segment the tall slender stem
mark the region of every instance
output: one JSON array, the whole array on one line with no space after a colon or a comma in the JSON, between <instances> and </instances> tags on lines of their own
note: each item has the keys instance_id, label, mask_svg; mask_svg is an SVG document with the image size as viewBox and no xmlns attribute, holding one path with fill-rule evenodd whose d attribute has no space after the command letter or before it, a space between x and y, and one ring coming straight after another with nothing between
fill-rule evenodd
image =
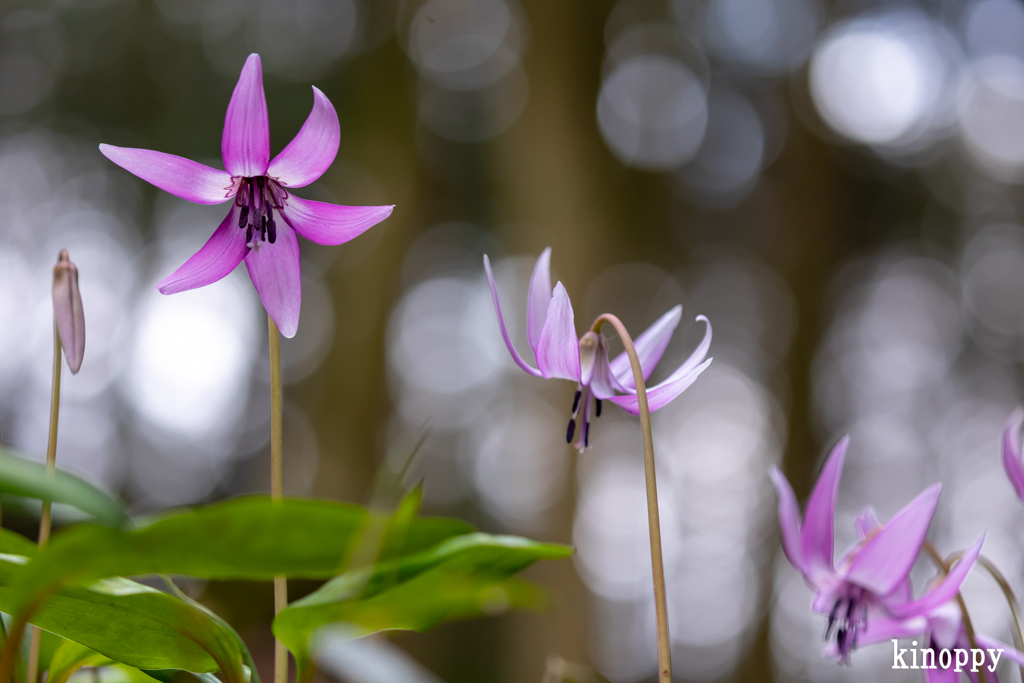
<instances>
[{"instance_id":1,"label":"tall slender stem","mask_svg":"<svg viewBox=\"0 0 1024 683\"><path fill-rule=\"evenodd\" d=\"M60 337L55 322L54 326L53 363L50 418L46 462L46 471L51 477L55 471L55 466L59 417L60 393L62 362L62 350ZM35 627L31 627L31 634L29 656L27 670L27 683L36 683L37 679L41 641L41 631ZM51 501L43 500L42 506L38 544L40 548L46 547L51 531Z\"/></svg>"},{"instance_id":2,"label":"tall slender stem","mask_svg":"<svg viewBox=\"0 0 1024 683\"><path fill-rule=\"evenodd\" d=\"M667 603L662 554L662 549L652 433L643 370L630 335L619 319L610 313L599 316L592 327L593 332L599 332L602 323L607 322L615 328L622 341L631 364L637 395L643 443L649 528L658 640L659 683L672 683L671 657Z\"/></svg>"},{"instance_id":3,"label":"tall slender stem","mask_svg":"<svg viewBox=\"0 0 1024 683\"><path fill-rule=\"evenodd\" d=\"M268 314L268 324L271 380L271 498L280 501L283 497L283 419L280 338L279 330L272 318ZM275 660L274 683L288 683L288 651L283 643L275 639ZM274 600L275 616L287 607L287 578L278 575L274 580Z\"/></svg>"},{"instance_id":4,"label":"tall slender stem","mask_svg":"<svg viewBox=\"0 0 1024 683\"><path fill-rule=\"evenodd\" d=\"M949 559L944 560L933 545L925 540L922 547L944 575L948 574L953 564L960 559L962 553L953 554ZM975 632L961 592L958 592L956 597L961 613L964 628L966 632L969 644L972 650L980 649L977 644ZM979 677L980 683L988 683L987 669L983 665L979 670Z\"/></svg>"}]
</instances>

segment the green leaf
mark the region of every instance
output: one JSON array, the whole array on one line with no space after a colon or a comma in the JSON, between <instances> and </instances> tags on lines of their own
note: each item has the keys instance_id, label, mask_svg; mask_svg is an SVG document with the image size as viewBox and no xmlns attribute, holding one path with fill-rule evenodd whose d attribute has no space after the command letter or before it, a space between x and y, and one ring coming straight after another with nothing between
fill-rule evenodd
<instances>
[{"instance_id":1,"label":"green leaf","mask_svg":"<svg viewBox=\"0 0 1024 683\"><path fill-rule=\"evenodd\" d=\"M45 465L14 455L10 450L0 449L0 494L9 494L67 504L89 514L104 524L121 525L128 517L119 503L91 484L67 472L60 470L47 474Z\"/></svg>"},{"instance_id":2,"label":"green leaf","mask_svg":"<svg viewBox=\"0 0 1024 683\"><path fill-rule=\"evenodd\" d=\"M87 583L104 577L156 574L186 575L215 579L269 580L278 575L299 578L324 579L336 575L372 518L364 508L335 502L301 499L274 501L264 496L252 496L192 509L164 514L139 523L145 526L130 530L83 524L62 531L15 577L12 587L17 598L16 614L40 596L72 583ZM456 519L415 519L404 532L403 554L420 552L448 538L472 532L472 528ZM385 518L376 512L372 519Z\"/></svg>"},{"instance_id":3,"label":"green leaf","mask_svg":"<svg viewBox=\"0 0 1024 683\"><path fill-rule=\"evenodd\" d=\"M540 543L520 538L476 533L452 538L427 551L347 573L330 581L314 593L292 604L278 615L273 624L274 633L294 654L300 670L299 681L309 680L311 638L316 630L328 624L343 622L358 626L367 634L390 629L428 630L440 622L493 614L508 608L535 605L540 601L540 589L510 577L539 560L566 558L574 551L566 546Z\"/></svg>"},{"instance_id":4,"label":"green leaf","mask_svg":"<svg viewBox=\"0 0 1024 683\"><path fill-rule=\"evenodd\" d=\"M69 640L65 640L54 654L47 678L47 683L65 683L70 676L84 666L98 666L109 663L110 659L76 642Z\"/></svg>"},{"instance_id":5,"label":"green leaf","mask_svg":"<svg viewBox=\"0 0 1024 683\"><path fill-rule=\"evenodd\" d=\"M38 549L38 544L13 531L6 529L0 529L0 553L30 557L34 557Z\"/></svg>"},{"instance_id":6,"label":"green leaf","mask_svg":"<svg viewBox=\"0 0 1024 683\"><path fill-rule=\"evenodd\" d=\"M221 671L230 683L244 683L243 663L250 658L232 630L226 628L206 611L160 591L123 578L106 578L86 587L71 586L49 596L30 617L30 622L42 629L84 646L113 660L141 669L180 669L199 673ZM0 554L0 612L12 613L13 593L6 581L26 558Z\"/></svg>"}]
</instances>

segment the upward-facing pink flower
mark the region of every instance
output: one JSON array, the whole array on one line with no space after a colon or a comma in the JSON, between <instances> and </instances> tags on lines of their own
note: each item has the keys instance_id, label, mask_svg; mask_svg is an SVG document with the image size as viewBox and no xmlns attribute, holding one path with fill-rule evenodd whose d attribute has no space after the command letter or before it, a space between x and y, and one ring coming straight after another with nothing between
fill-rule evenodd
<instances>
[{"instance_id":1,"label":"upward-facing pink flower","mask_svg":"<svg viewBox=\"0 0 1024 683\"><path fill-rule=\"evenodd\" d=\"M223 172L174 155L149 150L121 148L101 143L100 150L111 161L167 192L199 204L219 204L233 199L230 212L205 245L176 271L157 285L162 294L171 294L208 285L225 277L243 260L265 308L284 336L292 338L297 330L301 299L301 272L297 234L319 244L336 245L347 242L390 215L394 206L349 207L301 199L289 190L308 185L321 176L336 158L340 140L339 118L333 106L322 92L313 86L314 106L298 134L275 158L270 158L269 122L259 55L251 54L244 65L227 110L222 142Z\"/></svg>"}]
</instances>

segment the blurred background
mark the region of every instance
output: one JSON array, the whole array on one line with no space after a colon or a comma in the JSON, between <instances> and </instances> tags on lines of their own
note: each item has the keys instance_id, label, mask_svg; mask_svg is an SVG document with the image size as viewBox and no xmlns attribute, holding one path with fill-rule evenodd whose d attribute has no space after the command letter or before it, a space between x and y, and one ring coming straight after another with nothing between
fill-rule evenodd
<instances>
[{"instance_id":1,"label":"blurred background","mask_svg":"<svg viewBox=\"0 0 1024 683\"><path fill-rule=\"evenodd\" d=\"M545 613L511 615L368 643L433 683L540 681L550 654L585 665L615 683L654 681L656 660L638 421L610 408L591 430L592 448L580 457L562 440L574 390L569 382L541 382L516 368L500 340L480 260L489 253L514 338L526 355L525 298L532 263L545 246L574 303L579 330L605 310L619 315L635 335L678 302L684 319L654 380L666 376L700 339L699 313L714 323L713 364L683 396L654 416L675 670L679 681L911 681L918 674L891 670L885 645L858 650L849 669L821 658L823 618L810 613L810 592L780 553L768 467L781 465L803 499L827 448L845 431L853 438L839 501L838 547L853 541L852 516L867 503L886 518L932 481L945 485L931 539L946 553L964 547L987 528L986 551L1020 591L1024 586L1024 513L1000 471L998 443L1003 422L1020 398L1024 327L1024 6L1017 0L557 0L7 0L0 10L0 439L38 457L45 451L51 356L50 272L60 247L79 265L89 338L82 372L65 380L58 461L145 512L267 490L269 389L265 316L243 269L205 289L164 298L153 287L202 244L223 216L223 207L198 207L160 192L103 159L97 143L158 149L218 166L224 111L246 55L262 54L274 152L290 141L312 107L311 83L329 95L342 120L341 150L331 170L300 196L345 204L397 204L391 219L338 249L303 242L303 309L297 336L284 342L286 493L365 502L380 467L397 471L424 432L427 438L406 483L425 479L426 513L460 516L483 529L575 544L576 558L529 571L552 595ZM270 664L271 588L254 584L210 584L193 592L239 627L262 664ZM975 575L966 590L976 626L1009 642L1008 613L994 585ZM331 676L355 683L377 682L339 664ZM931 572L922 562L915 575L919 588Z\"/></svg>"}]
</instances>

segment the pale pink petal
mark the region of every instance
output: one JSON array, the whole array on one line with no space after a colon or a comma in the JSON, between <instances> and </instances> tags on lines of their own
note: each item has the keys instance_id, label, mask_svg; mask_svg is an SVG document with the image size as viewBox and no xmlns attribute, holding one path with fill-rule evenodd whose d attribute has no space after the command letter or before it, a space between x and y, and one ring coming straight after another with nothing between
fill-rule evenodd
<instances>
[{"instance_id":1,"label":"pale pink petal","mask_svg":"<svg viewBox=\"0 0 1024 683\"><path fill-rule=\"evenodd\" d=\"M195 203L209 205L222 203L234 196L235 188L230 174L178 156L150 150L118 147L102 143L99 147L102 154L114 163L142 179L171 194Z\"/></svg>"},{"instance_id":2,"label":"pale pink petal","mask_svg":"<svg viewBox=\"0 0 1024 683\"><path fill-rule=\"evenodd\" d=\"M781 537L784 551L791 564L801 573L805 573L805 565L802 552L801 541L801 519L799 507L794 493L788 481L778 468L773 466L768 473L775 487L779 498L778 511Z\"/></svg>"},{"instance_id":3,"label":"pale pink petal","mask_svg":"<svg viewBox=\"0 0 1024 683\"><path fill-rule=\"evenodd\" d=\"M595 352L593 367L589 378L581 376L581 382L589 386L596 399L615 401L622 397L616 396L616 390L625 391L618 383L611 372L607 355L607 341L603 334L597 334L598 346Z\"/></svg>"},{"instance_id":4,"label":"pale pink petal","mask_svg":"<svg viewBox=\"0 0 1024 683\"><path fill-rule=\"evenodd\" d=\"M515 348L508 333L501 309L494 277L490 265L488 256L485 254L483 258L485 271L489 284L501 334L506 346L517 365L530 374L539 377L543 376L541 372L524 361Z\"/></svg>"},{"instance_id":5,"label":"pale pink petal","mask_svg":"<svg viewBox=\"0 0 1024 683\"><path fill-rule=\"evenodd\" d=\"M927 613L936 609L955 598L961 587L977 560L985 538L985 532L980 537L955 565L947 576L943 578L937 586L916 600L900 604L889 606L889 611L896 617L905 618Z\"/></svg>"},{"instance_id":6,"label":"pale pink petal","mask_svg":"<svg viewBox=\"0 0 1024 683\"><path fill-rule=\"evenodd\" d=\"M258 249L251 250L244 260L251 279L259 295L265 309L274 321L283 336L290 338L296 334L299 319L301 300L301 266L298 240L293 230L286 225L278 225L275 243L264 242Z\"/></svg>"},{"instance_id":7,"label":"pale pink petal","mask_svg":"<svg viewBox=\"0 0 1024 683\"><path fill-rule=\"evenodd\" d=\"M536 263L532 275L528 295L527 326L529 343L535 354L538 346L541 331L547 314L547 310L552 296L552 288L550 278L550 267L551 247L547 247L541 254Z\"/></svg>"},{"instance_id":8,"label":"pale pink petal","mask_svg":"<svg viewBox=\"0 0 1024 683\"><path fill-rule=\"evenodd\" d=\"M925 616L929 623L931 639L939 648L952 648L956 646L958 640L963 632L962 615L958 604L955 600L951 600L929 611Z\"/></svg>"},{"instance_id":9,"label":"pale pink petal","mask_svg":"<svg viewBox=\"0 0 1024 683\"><path fill-rule=\"evenodd\" d=\"M682 307L677 305L658 319L638 337L634 340L634 344L645 381L648 379L662 356L681 318ZM628 355L624 351L610 362L611 371L618 381L627 389L635 390L635 384Z\"/></svg>"},{"instance_id":10,"label":"pale pink petal","mask_svg":"<svg viewBox=\"0 0 1024 683\"><path fill-rule=\"evenodd\" d=\"M568 379L579 382L581 377L579 349L579 340L576 333L572 306L564 286L559 282L555 286L538 342L536 357L538 368L544 377Z\"/></svg>"},{"instance_id":11,"label":"pale pink petal","mask_svg":"<svg viewBox=\"0 0 1024 683\"><path fill-rule=\"evenodd\" d=\"M268 167L270 147L268 110L262 80L262 67L259 55L254 53L248 57L242 70L228 106L222 140L222 154L225 168L232 176L253 177L265 175Z\"/></svg>"},{"instance_id":12,"label":"pale pink petal","mask_svg":"<svg viewBox=\"0 0 1024 683\"><path fill-rule=\"evenodd\" d=\"M1003 431L1002 440L1002 459L1005 472L1018 497L1024 502L1024 462L1021 455L1021 429L1024 422L1024 412L1019 407L1011 415Z\"/></svg>"},{"instance_id":13,"label":"pale pink petal","mask_svg":"<svg viewBox=\"0 0 1024 683\"><path fill-rule=\"evenodd\" d=\"M673 400L692 384L697 378L710 364L713 359L709 358L699 365L691 369L688 374L680 375L677 371L670 378L659 384L646 390L649 412L653 412L665 406ZM636 393L627 394L609 398L629 414L639 415L639 403Z\"/></svg>"},{"instance_id":14,"label":"pale pink petal","mask_svg":"<svg viewBox=\"0 0 1024 683\"><path fill-rule=\"evenodd\" d=\"M290 195L286 201L285 209L280 212L284 218L299 235L316 243L326 245L337 245L350 241L389 216L393 212L394 205L376 206L344 206L303 199Z\"/></svg>"},{"instance_id":15,"label":"pale pink petal","mask_svg":"<svg viewBox=\"0 0 1024 683\"><path fill-rule=\"evenodd\" d=\"M1005 657L1020 666L1024 666L1024 654L1011 646L985 634L976 632L975 638L979 647L984 649L1003 650L1001 657Z\"/></svg>"},{"instance_id":16,"label":"pale pink petal","mask_svg":"<svg viewBox=\"0 0 1024 683\"><path fill-rule=\"evenodd\" d=\"M853 559L845 576L848 581L867 589L880 596L887 595L905 580L923 544L941 492L941 484L935 484L926 489L897 513L871 537Z\"/></svg>"},{"instance_id":17,"label":"pale pink petal","mask_svg":"<svg viewBox=\"0 0 1024 683\"><path fill-rule=\"evenodd\" d=\"M801 545L808 572L814 582L819 582L822 576L831 576L834 572L833 565L834 543L834 521L836 500L843 467L850 438L845 435L832 449L809 497L804 516Z\"/></svg>"},{"instance_id":18,"label":"pale pink petal","mask_svg":"<svg viewBox=\"0 0 1024 683\"><path fill-rule=\"evenodd\" d=\"M238 228L238 209L233 205L231 211L209 239L198 251L173 273L156 285L162 294L171 294L205 286L217 281L231 273L249 251L245 239L245 230Z\"/></svg>"},{"instance_id":19,"label":"pale pink petal","mask_svg":"<svg viewBox=\"0 0 1024 683\"><path fill-rule=\"evenodd\" d=\"M865 539L873 533L881 525L874 508L870 506L866 506L857 516L855 520L855 525L861 540Z\"/></svg>"},{"instance_id":20,"label":"pale pink petal","mask_svg":"<svg viewBox=\"0 0 1024 683\"><path fill-rule=\"evenodd\" d=\"M333 106L326 96L317 88L313 86L314 102L313 109L295 138L271 161L267 170L267 175L278 180L281 184L290 187L301 187L309 184L319 178L333 162L337 154L340 140L340 128L338 116Z\"/></svg>"},{"instance_id":21,"label":"pale pink petal","mask_svg":"<svg viewBox=\"0 0 1024 683\"><path fill-rule=\"evenodd\" d=\"M951 665L947 670L938 665L938 658L936 661L936 668L932 669L924 669L923 672L925 683L959 683L960 679L960 674L955 671L955 667ZM935 651L936 658L939 656L939 651ZM906 661L905 655L904 660L909 666L910 662ZM905 654L909 655L909 652Z\"/></svg>"}]
</instances>

